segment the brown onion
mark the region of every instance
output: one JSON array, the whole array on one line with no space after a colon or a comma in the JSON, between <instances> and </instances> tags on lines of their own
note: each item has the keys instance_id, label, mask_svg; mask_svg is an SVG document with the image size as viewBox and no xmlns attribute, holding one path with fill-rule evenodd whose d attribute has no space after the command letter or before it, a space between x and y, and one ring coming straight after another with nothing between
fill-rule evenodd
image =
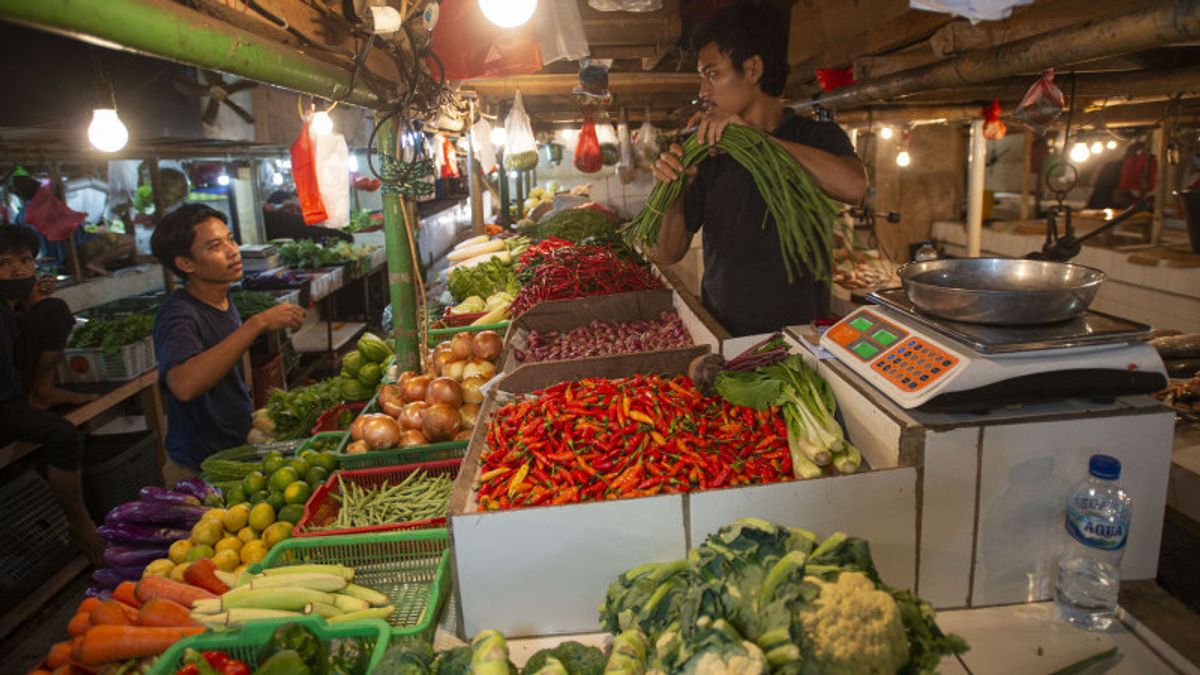
<instances>
[{"instance_id":1,"label":"brown onion","mask_svg":"<svg viewBox=\"0 0 1200 675\"><path fill-rule=\"evenodd\" d=\"M428 387L425 401L431 405L439 403L444 403L456 408L463 403L463 390L458 382L448 377L440 377L430 382Z\"/></svg>"},{"instance_id":2,"label":"brown onion","mask_svg":"<svg viewBox=\"0 0 1200 675\"><path fill-rule=\"evenodd\" d=\"M378 393L377 400L381 407L388 402L403 404L403 387L398 384L382 384L379 389Z\"/></svg>"},{"instance_id":3,"label":"brown onion","mask_svg":"<svg viewBox=\"0 0 1200 675\"><path fill-rule=\"evenodd\" d=\"M423 445L427 445L429 441L423 433L418 430L411 429L405 431L401 437L399 445L402 447L410 447Z\"/></svg>"},{"instance_id":4,"label":"brown onion","mask_svg":"<svg viewBox=\"0 0 1200 675\"><path fill-rule=\"evenodd\" d=\"M405 382L403 390L403 397L406 402L423 401L426 395L427 387L432 378L426 375L417 375L410 378Z\"/></svg>"},{"instance_id":5,"label":"brown onion","mask_svg":"<svg viewBox=\"0 0 1200 675\"><path fill-rule=\"evenodd\" d=\"M346 446L345 451L346 454L363 454L369 451L370 448L366 442L362 440L356 440Z\"/></svg>"},{"instance_id":6,"label":"brown onion","mask_svg":"<svg viewBox=\"0 0 1200 675\"><path fill-rule=\"evenodd\" d=\"M486 360L472 358L466 365L463 371L463 379L468 379L474 377L481 377L485 382L489 380L495 375L496 369L495 365Z\"/></svg>"},{"instance_id":7,"label":"brown onion","mask_svg":"<svg viewBox=\"0 0 1200 675\"><path fill-rule=\"evenodd\" d=\"M362 440L373 450L378 450L392 448L398 444L402 430L396 420L384 414L376 414L363 415L366 419L362 427Z\"/></svg>"},{"instance_id":8,"label":"brown onion","mask_svg":"<svg viewBox=\"0 0 1200 675\"><path fill-rule=\"evenodd\" d=\"M361 415L352 422L350 429L350 433L352 440L356 441L362 439L362 427L365 420L365 416Z\"/></svg>"},{"instance_id":9,"label":"brown onion","mask_svg":"<svg viewBox=\"0 0 1200 675\"><path fill-rule=\"evenodd\" d=\"M476 358L491 361L495 361L500 354L503 346L503 341L501 337L497 332L490 330L482 331L475 335L472 341L472 355Z\"/></svg>"},{"instance_id":10,"label":"brown onion","mask_svg":"<svg viewBox=\"0 0 1200 675\"><path fill-rule=\"evenodd\" d=\"M399 419L403 410L406 405L402 400L390 400L380 402L379 406L382 412L399 421Z\"/></svg>"},{"instance_id":11,"label":"brown onion","mask_svg":"<svg viewBox=\"0 0 1200 675\"><path fill-rule=\"evenodd\" d=\"M450 350L456 360L462 360L469 359L472 355L472 336L466 332L455 334L451 340Z\"/></svg>"},{"instance_id":12,"label":"brown onion","mask_svg":"<svg viewBox=\"0 0 1200 675\"><path fill-rule=\"evenodd\" d=\"M426 409L428 408L428 404L423 401L415 401L407 404L403 407L401 414L398 419L404 429L420 429L422 426Z\"/></svg>"},{"instance_id":13,"label":"brown onion","mask_svg":"<svg viewBox=\"0 0 1200 675\"><path fill-rule=\"evenodd\" d=\"M459 412L455 407L442 403L429 406L425 412L422 430L427 438L434 442L448 440L459 430L461 424Z\"/></svg>"},{"instance_id":14,"label":"brown onion","mask_svg":"<svg viewBox=\"0 0 1200 675\"><path fill-rule=\"evenodd\" d=\"M473 404L466 404L459 408L459 413L462 427L468 429L472 428L476 425L478 416L480 412L480 406Z\"/></svg>"},{"instance_id":15,"label":"brown onion","mask_svg":"<svg viewBox=\"0 0 1200 675\"><path fill-rule=\"evenodd\" d=\"M457 441L470 440L473 433L472 430L467 429L463 429L458 432L453 438L452 440Z\"/></svg>"},{"instance_id":16,"label":"brown onion","mask_svg":"<svg viewBox=\"0 0 1200 675\"><path fill-rule=\"evenodd\" d=\"M462 402L468 404L478 404L482 403L484 396L481 387L487 382L482 378L477 376L463 379L461 386L462 392Z\"/></svg>"},{"instance_id":17,"label":"brown onion","mask_svg":"<svg viewBox=\"0 0 1200 675\"><path fill-rule=\"evenodd\" d=\"M442 375L457 381L463 380L463 372L468 362L464 360L457 360L447 363L444 368Z\"/></svg>"},{"instance_id":18,"label":"brown onion","mask_svg":"<svg viewBox=\"0 0 1200 675\"><path fill-rule=\"evenodd\" d=\"M448 350L434 354L431 360L431 368L440 375L444 372L446 364L456 359Z\"/></svg>"},{"instance_id":19,"label":"brown onion","mask_svg":"<svg viewBox=\"0 0 1200 675\"><path fill-rule=\"evenodd\" d=\"M407 382L407 380L416 375L417 373L413 371L403 371L398 377L395 384L403 389L403 385Z\"/></svg>"}]
</instances>

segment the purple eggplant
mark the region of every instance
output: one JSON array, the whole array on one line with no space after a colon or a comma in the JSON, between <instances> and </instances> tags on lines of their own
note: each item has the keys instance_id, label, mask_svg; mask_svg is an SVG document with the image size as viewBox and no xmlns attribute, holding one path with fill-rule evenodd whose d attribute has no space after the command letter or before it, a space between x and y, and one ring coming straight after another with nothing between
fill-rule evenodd
<instances>
[{"instance_id":1,"label":"purple eggplant","mask_svg":"<svg viewBox=\"0 0 1200 675\"><path fill-rule=\"evenodd\" d=\"M98 586L104 588L113 589L122 582L129 579L116 568L108 567L97 569L91 576Z\"/></svg>"},{"instance_id":2,"label":"purple eggplant","mask_svg":"<svg viewBox=\"0 0 1200 675\"><path fill-rule=\"evenodd\" d=\"M168 546L175 541L190 538L190 529L176 529L151 525L141 525L133 523L115 523L103 525L97 528L97 532L104 540L110 544L133 547L163 547Z\"/></svg>"},{"instance_id":3,"label":"purple eggplant","mask_svg":"<svg viewBox=\"0 0 1200 675\"><path fill-rule=\"evenodd\" d=\"M105 588L98 586L92 586L85 590L85 597L94 597L102 600L106 600L111 598L113 592L111 588Z\"/></svg>"},{"instance_id":4,"label":"purple eggplant","mask_svg":"<svg viewBox=\"0 0 1200 675\"><path fill-rule=\"evenodd\" d=\"M224 502L220 492L213 486L201 479L193 477L181 480L174 485L173 490L191 495L207 506L211 506L216 507L223 506Z\"/></svg>"},{"instance_id":5,"label":"purple eggplant","mask_svg":"<svg viewBox=\"0 0 1200 675\"><path fill-rule=\"evenodd\" d=\"M207 510L204 506L159 502L139 501L126 503L116 507L108 513L105 519L105 524L130 523L149 525L168 525L189 528L197 522Z\"/></svg>"},{"instance_id":6,"label":"purple eggplant","mask_svg":"<svg viewBox=\"0 0 1200 675\"><path fill-rule=\"evenodd\" d=\"M162 487L152 486L147 486L140 489L139 494L140 501L169 503L176 504L199 505L201 501L193 495L182 492L172 491Z\"/></svg>"},{"instance_id":7,"label":"purple eggplant","mask_svg":"<svg viewBox=\"0 0 1200 675\"><path fill-rule=\"evenodd\" d=\"M151 562L157 559L168 557L168 547L148 548L141 548L109 545L103 554L104 562L108 565L114 567L132 567L143 568Z\"/></svg>"}]
</instances>

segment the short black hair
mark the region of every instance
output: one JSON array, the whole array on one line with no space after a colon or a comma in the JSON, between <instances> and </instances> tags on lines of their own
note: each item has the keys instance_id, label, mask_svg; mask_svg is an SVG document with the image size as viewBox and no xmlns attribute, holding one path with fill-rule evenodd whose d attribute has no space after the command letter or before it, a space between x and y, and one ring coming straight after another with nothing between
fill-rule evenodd
<instances>
[{"instance_id":1,"label":"short black hair","mask_svg":"<svg viewBox=\"0 0 1200 675\"><path fill-rule=\"evenodd\" d=\"M40 249L40 242L35 232L26 226L6 224L0 226L0 254L7 254L27 250L32 256L37 257Z\"/></svg>"},{"instance_id":2,"label":"short black hair","mask_svg":"<svg viewBox=\"0 0 1200 675\"><path fill-rule=\"evenodd\" d=\"M758 84L762 91L771 96L781 96L784 90L789 72L787 57L787 20L778 9L768 3L745 0L723 7L695 32L692 39L692 46L697 51L711 43L715 43L721 52L729 57L734 68L741 73L744 61L758 55L763 61L763 72Z\"/></svg>"},{"instance_id":3,"label":"short black hair","mask_svg":"<svg viewBox=\"0 0 1200 675\"><path fill-rule=\"evenodd\" d=\"M166 215L157 225L151 239L151 247L153 254L160 263L185 279L187 275L175 265L175 258L179 256L190 257L195 234L194 227L210 218L214 218L227 225L227 218L224 213L203 204L187 204Z\"/></svg>"}]
</instances>

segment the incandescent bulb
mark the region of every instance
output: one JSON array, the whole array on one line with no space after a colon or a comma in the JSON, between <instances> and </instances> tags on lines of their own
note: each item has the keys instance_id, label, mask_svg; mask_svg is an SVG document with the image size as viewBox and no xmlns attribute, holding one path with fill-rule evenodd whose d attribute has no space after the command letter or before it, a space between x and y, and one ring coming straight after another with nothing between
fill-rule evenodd
<instances>
[{"instance_id":1,"label":"incandescent bulb","mask_svg":"<svg viewBox=\"0 0 1200 675\"><path fill-rule=\"evenodd\" d=\"M1104 148L1102 142L1096 141L1091 144L1090 149L1091 154L1099 155L1103 152Z\"/></svg>"},{"instance_id":2,"label":"incandescent bulb","mask_svg":"<svg viewBox=\"0 0 1200 675\"><path fill-rule=\"evenodd\" d=\"M217 178L217 184L223 187L230 185L230 179L228 175L221 173Z\"/></svg>"},{"instance_id":3,"label":"incandescent bulb","mask_svg":"<svg viewBox=\"0 0 1200 675\"><path fill-rule=\"evenodd\" d=\"M898 166L903 167L908 167L911 163L911 158L909 152L906 150L901 150L896 157L896 162Z\"/></svg>"},{"instance_id":4,"label":"incandescent bulb","mask_svg":"<svg viewBox=\"0 0 1200 675\"><path fill-rule=\"evenodd\" d=\"M1105 146L1108 150L1112 150L1116 149L1117 145L1118 145L1116 141L1114 140L1108 140Z\"/></svg>"},{"instance_id":5,"label":"incandescent bulb","mask_svg":"<svg viewBox=\"0 0 1200 675\"><path fill-rule=\"evenodd\" d=\"M320 135L325 135L331 133L333 129L333 122L327 111L318 111L311 114L310 124L310 128L313 134Z\"/></svg>"},{"instance_id":6,"label":"incandescent bulb","mask_svg":"<svg viewBox=\"0 0 1200 675\"><path fill-rule=\"evenodd\" d=\"M1090 156L1090 152L1086 144L1082 142L1076 142L1072 147L1069 154L1070 159L1075 162L1082 162L1087 160Z\"/></svg>"},{"instance_id":7,"label":"incandescent bulb","mask_svg":"<svg viewBox=\"0 0 1200 675\"><path fill-rule=\"evenodd\" d=\"M531 18L537 6L537 0L479 0L479 7L483 14L490 22L502 28L512 28L522 25Z\"/></svg>"},{"instance_id":8,"label":"incandescent bulb","mask_svg":"<svg viewBox=\"0 0 1200 675\"><path fill-rule=\"evenodd\" d=\"M88 128L87 132L89 140L94 147L103 152L116 152L125 147L129 138L128 130L119 118L115 109L98 108L94 110L93 119Z\"/></svg>"},{"instance_id":9,"label":"incandescent bulb","mask_svg":"<svg viewBox=\"0 0 1200 675\"><path fill-rule=\"evenodd\" d=\"M282 186L284 182L284 176L280 173L277 172L272 175L271 181L272 185L277 186Z\"/></svg>"},{"instance_id":10,"label":"incandescent bulb","mask_svg":"<svg viewBox=\"0 0 1200 675\"><path fill-rule=\"evenodd\" d=\"M881 127L880 133L880 137L885 140L889 140L894 136L893 130L889 127Z\"/></svg>"}]
</instances>

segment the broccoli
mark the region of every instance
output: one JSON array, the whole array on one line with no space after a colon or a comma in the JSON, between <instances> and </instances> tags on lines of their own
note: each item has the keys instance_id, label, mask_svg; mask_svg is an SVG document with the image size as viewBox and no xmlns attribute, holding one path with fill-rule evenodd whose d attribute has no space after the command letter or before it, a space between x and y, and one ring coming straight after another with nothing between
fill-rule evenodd
<instances>
[{"instance_id":1,"label":"broccoli","mask_svg":"<svg viewBox=\"0 0 1200 675\"><path fill-rule=\"evenodd\" d=\"M805 581L818 585L820 592L813 602L802 606L796 614L804 633L806 650L811 654L811 660L806 658L805 669L830 675L891 675L899 671L909 660L909 646L900 608L894 598L886 591L877 589L875 583L864 574L856 572L842 572L833 583L810 577Z\"/></svg>"},{"instance_id":2,"label":"broccoli","mask_svg":"<svg viewBox=\"0 0 1200 675\"><path fill-rule=\"evenodd\" d=\"M461 646L439 653L434 663L433 670L433 675L470 675L471 648L467 646Z\"/></svg>"},{"instance_id":3,"label":"broccoli","mask_svg":"<svg viewBox=\"0 0 1200 675\"><path fill-rule=\"evenodd\" d=\"M413 637L404 637L390 647L383 659L372 672L378 675L428 675L433 672L432 668L435 657L433 650L429 643L421 639Z\"/></svg>"},{"instance_id":4,"label":"broccoli","mask_svg":"<svg viewBox=\"0 0 1200 675\"><path fill-rule=\"evenodd\" d=\"M606 660L603 651L595 647L586 646L576 641L567 641L551 649L544 649L534 654L527 662L522 672L526 674L542 672L547 662L551 659L556 660L565 670L568 675L600 675L604 672Z\"/></svg>"}]
</instances>

